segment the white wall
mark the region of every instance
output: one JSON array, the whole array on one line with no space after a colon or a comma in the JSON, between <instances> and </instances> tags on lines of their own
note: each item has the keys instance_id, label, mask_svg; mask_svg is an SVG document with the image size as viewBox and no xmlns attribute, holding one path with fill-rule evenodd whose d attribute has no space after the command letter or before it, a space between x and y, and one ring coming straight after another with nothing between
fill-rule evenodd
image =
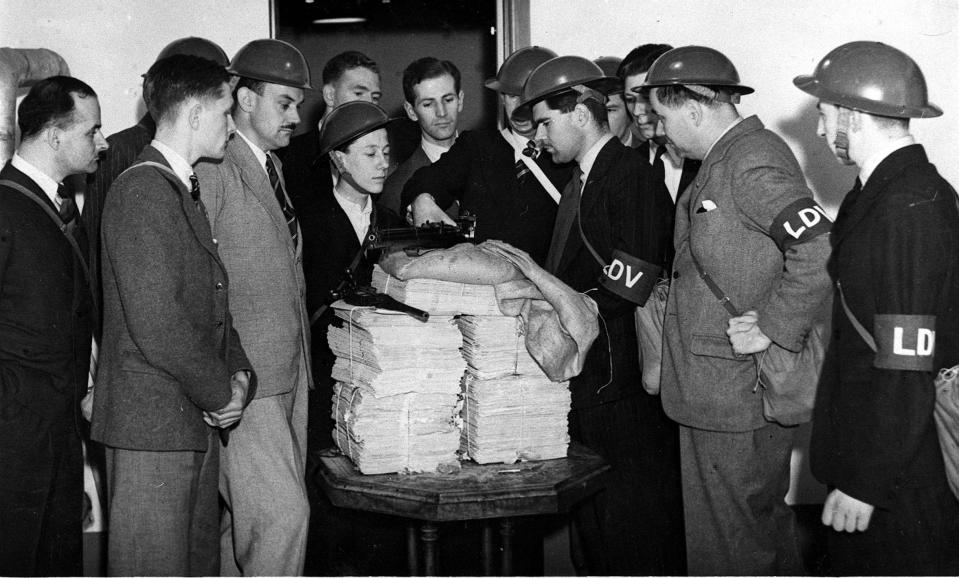
<instances>
[{"instance_id":1,"label":"white wall","mask_svg":"<svg viewBox=\"0 0 959 578\"><path fill-rule=\"evenodd\" d=\"M104 134L108 135L134 124L144 112L141 97L141 74L147 70L161 49L172 40L187 36L202 36L219 44L230 57L247 41L270 36L270 0L66 0L0 0L0 45L16 48L48 48L60 54L66 60L72 75L90 84L97 92L101 103Z\"/></svg>"},{"instance_id":2,"label":"white wall","mask_svg":"<svg viewBox=\"0 0 959 578\"><path fill-rule=\"evenodd\" d=\"M815 101L792 85L793 76L812 73L817 62L832 48L852 40L876 40L895 46L913 57L924 71L932 100L946 111L943 118L913 121L913 133L927 148L932 161L954 186L959 186L959 163L955 162L959 147L959 29L959 0L530 0L531 43L547 46L561 54L576 54L591 58L603 55L625 56L629 50L643 43L666 43L676 46L695 44L717 48L734 62L744 83L755 88L757 93L744 97L739 109L744 115L757 114L767 126L785 138L799 158L813 191L833 211L855 178L855 170L838 166L822 141L815 137Z\"/></svg>"}]
</instances>

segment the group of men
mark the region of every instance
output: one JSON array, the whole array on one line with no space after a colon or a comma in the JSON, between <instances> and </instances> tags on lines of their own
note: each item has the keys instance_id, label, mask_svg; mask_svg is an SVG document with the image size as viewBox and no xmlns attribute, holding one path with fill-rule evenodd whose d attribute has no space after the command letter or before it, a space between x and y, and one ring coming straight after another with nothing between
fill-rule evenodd
<instances>
[{"instance_id":1,"label":"group of men","mask_svg":"<svg viewBox=\"0 0 959 578\"><path fill-rule=\"evenodd\" d=\"M476 217L476 238L505 240L598 305L602 328L580 375L571 380L570 437L602 454L613 467L604 490L572 511L572 555L578 572L589 574L803 574L793 512L785 503L795 431L766 415L758 368L770 346L798 352L832 297L832 334L815 409L812 451L813 473L831 489L823 511L834 573L959 573L959 503L949 490L932 415L934 371L959 363L959 213L956 196L909 134L909 119L937 116L916 63L897 49L873 41L843 44L794 84L818 99L819 133L841 162L859 166L860 175L832 224L814 199L792 150L757 118L739 116L740 97L751 93L726 55L707 47L644 44L620 59L565 56L535 45L512 53L485 86L498 93L503 127L460 131L456 121L466 102L456 65L430 56L413 61L403 73L404 111L420 127L420 145L394 167L379 199L357 202L338 193L336 183L353 177L320 152L319 134L331 111L352 100L379 102L381 73L369 56L353 51L334 56L321 73L325 113L317 128L294 138L304 91L314 89L305 57L286 41L250 41L231 60L211 41L188 37L168 45L143 77L147 114L135 127L103 139L96 93L80 80L57 76L37 83L19 106L22 145L0 174L0 515L0 575L80 574L82 484L79 401L93 399L91 438L106 447L109 574L295 575L303 573L309 524L342 511L310 512L307 467L331 447L332 356L325 338L331 300L348 277L367 283L374 259L362 242L371 226L449 221L465 211ZM635 311L667 279L671 285L664 320L660 395L644 390ZM89 174L81 219L64 182L73 174Z\"/></svg>"}]
</instances>

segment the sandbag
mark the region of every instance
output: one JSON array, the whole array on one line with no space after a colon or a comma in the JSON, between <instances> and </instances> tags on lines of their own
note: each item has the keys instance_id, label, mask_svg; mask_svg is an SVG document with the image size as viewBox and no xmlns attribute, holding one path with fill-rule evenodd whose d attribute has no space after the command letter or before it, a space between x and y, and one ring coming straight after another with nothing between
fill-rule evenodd
<instances>
[{"instance_id":1,"label":"sandbag","mask_svg":"<svg viewBox=\"0 0 959 578\"><path fill-rule=\"evenodd\" d=\"M428 279L479 285L494 285L508 281L523 278L522 273L510 262L482 249L482 245L463 243L447 249L436 249L419 256L410 257L402 250L385 255L379 263L382 269L392 276L404 281L415 278Z\"/></svg>"}]
</instances>

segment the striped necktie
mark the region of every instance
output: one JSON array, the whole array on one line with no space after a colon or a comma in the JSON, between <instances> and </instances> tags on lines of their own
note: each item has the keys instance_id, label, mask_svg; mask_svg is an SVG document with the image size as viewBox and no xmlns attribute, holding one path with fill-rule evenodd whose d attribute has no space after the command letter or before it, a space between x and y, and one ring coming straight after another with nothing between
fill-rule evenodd
<instances>
[{"instance_id":1,"label":"striped necktie","mask_svg":"<svg viewBox=\"0 0 959 578\"><path fill-rule=\"evenodd\" d=\"M522 158L515 160L515 169L518 182L522 185L524 182L526 177L531 171ZM527 144L527 148L522 151L522 154L535 160L538 151L536 150L534 141L530 140Z\"/></svg>"},{"instance_id":2,"label":"striped necktie","mask_svg":"<svg viewBox=\"0 0 959 578\"><path fill-rule=\"evenodd\" d=\"M74 220L78 213L75 201L66 191L65 185L59 184L56 195L58 199L57 207L60 217L64 224L68 225Z\"/></svg>"},{"instance_id":3,"label":"striped necktie","mask_svg":"<svg viewBox=\"0 0 959 578\"><path fill-rule=\"evenodd\" d=\"M266 164L266 168L269 178L269 180L280 208L287 223L294 246L297 244L297 220L292 205L288 202L271 154L267 152Z\"/></svg>"}]
</instances>

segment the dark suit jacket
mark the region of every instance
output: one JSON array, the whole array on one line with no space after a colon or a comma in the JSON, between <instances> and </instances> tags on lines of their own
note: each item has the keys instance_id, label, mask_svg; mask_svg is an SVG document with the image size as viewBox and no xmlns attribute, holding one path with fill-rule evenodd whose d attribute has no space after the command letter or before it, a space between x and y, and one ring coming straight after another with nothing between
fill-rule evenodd
<instances>
[{"instance_id":1,"label":"dark suit jacket","mask_svg":"<svg viewBox=\"0 0 959 578\"><path fill-rule=\"evenodd\" d=\"M194 203L187 188L173 175L154 167L143 167L128 171L115 181L108 197L101 226L104 297L104 333L93 413L92 438L115 448L152 451L206 451L209 429L202 419L202 411L215 411L226 405L231 398L230 377L237 371L252 368L233 326L229 309L227 272L219 256L202 203ZM158 150L148 146L138 159L168 165Z\"/></svg>"},{"instance_id":2,"label":"dark suit jacket","mask_svg":"<svg viewBox=\"0 0 959 578\"><path fill-rule=\"evenodd\" d=\"M287 193L298 216L317 211L314 205L323 204L323 199L332 194L333 184L329 155L319 155L319 134L316 129L303 134L293 137L289 146L275 152L283 164L284 175Z\"/></svg>"},{"instance_id":3,"label":"dark suit jacket","mask_svg":"<svg viewBox=\"0 0 959 578\"><path fill-rule=\"evenodd\" d=\"M879 164L862 189L846 195L832 230L833 251L828 271L840 281L849 307L868 332L874 332L874 317L879 314L931 315L935 317L934 371L959 364L959 212L954 189L940 176L919 144L896 150ZM942 484L945 477L933 416L934 401L933 372L884 369L873 366L874 354L848 320L837 294L834 300L833 336L820 383L813 422L811 461L816 478L880 509L892 504L901 488Z\"/></svg>"},{"instance_id":4,"label":"dark suit jacket","mask_svg":"<svg viewBox=\"0 0 959 578\"><path fill-rule=\"evenodd\" d=\"M93 326L91 294L79 261L66 238L44 210L18 191L0 186L0 433L4 444L14 442L7 436L36 436L37 440L47 439L37 431L55 426L73 428L79 400L86 391L91 339ZM53 209L53 203L36 183L8 162L0 172L0 179L10 180L23 186ZM78 243L84 248L86 236L77 233ZM13 430L2 426L20 424Z\"/></svg>"},{"instance_id":5,"label":"dark suit jacket","mask_svg":"<svg viewBox=\"0 0 959 578\"><path fill-rule=\"evenodd\" d=\"M458 136L454 145L437 162L414 173L404 187L401 207L406 207L421 193L432 193L440 207L445 209L458 199L462 208L476 216L476 240L499 239L526 251L539 263L543 263L548 251L557 209L557 205L532 174L527 175L522 186L516 177L514 150L497 130L465 131ZM571 174L572 166L556 166L547 154L540 154L536 161L558 190L562 191Z\"/></svg>"},{"instance_id":6,"label":"dark suit jacket","mask_svg":"<svg viewBox=\"0 0 959 578\"><path fill-rule=\"evenodd\" d=\"M683 167L678 188L677 199L679 198L696 176L701 165L702 161L695 159L685 158L683 161ZM642 158L649 162L650 149L650 145L649 141L645 141L636 148Z\"/></svg>"},{"instance_id":7,"label":"dark suit jacket","mask_svg":"<svg viewBox=\"0 0 959 578\"><path fill-rule=\"evenodd\" d=\"M613 249L618 249L650 263L665 264L669 242L667 223L671 218L670 203L664 189L654 188L650 181L650 164L640 162L635 149L626 148L618 139L613 138L603 146L591 169L583 190L580 211L583 232L591 245L607 263L611 262ZM582 373L571 381L574 408L588 407L642 392L633 313L636 305L598 286L603 267L585 246L578 228L574 222L555 275L575 290L586 292L597 302L605 327L590 350ZM610 376L610 351L612 355L612 376Z\"/></svg>"},{"instance_id":8,"label":"dark suit jacket","mask_svg":"<svg viewBox=\"0 0 959 578\"><path fill-rule=\"evenodd\" d=\"M410 157L396 168L394 172L387 178L382 192L377 200L378 204L398 215L405 213L401 208L401 194L406 183L417 170L431 164L429 158L421 147L417 147Z\"/></svg>"}]
</instances>

